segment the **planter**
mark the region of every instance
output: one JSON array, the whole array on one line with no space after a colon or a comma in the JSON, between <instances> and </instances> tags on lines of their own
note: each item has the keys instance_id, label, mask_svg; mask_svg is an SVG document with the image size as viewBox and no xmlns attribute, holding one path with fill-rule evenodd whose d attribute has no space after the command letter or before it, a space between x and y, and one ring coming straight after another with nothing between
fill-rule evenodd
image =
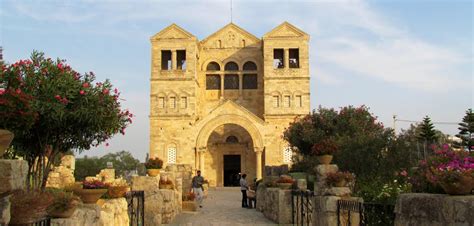
<instances>
[{"instance_id":1,"label":"planter","mask_svg":"<svg viewBox=\"0 0 474 226\"><path fill-rule=\"evenodd\" d=\"M447 194L452 195L469 195L474 188L474 180L470 177L461 177L459 181L458 182L450 183L442 183L440 184L443 189Z\"/></svg>"},{"instance_id":2,"label":"planter","mask_svg":"<svg viewBox=\"0 0 474 226\"><path fill-rule=\"evenodd\" d=\"M6 150L10 145L14 137L14 134L7 130L0 129L0 157L4 154Z\"/></svg>"},{"instance_id":3,"label":"planter","mask_svg":"<svg viewBox=\"0 0 474 226\"><path fill-rule=\"evenodd\" d=\"M346 187L347 185L347 181L344 179L340 181L337 181L334 185L334 187Z\"/></svg>"},{"instance_id":4,"label":"planter","mask_svg":"<svg viewBox=\"0 0 474 226\"><path fill-rule=\"evenodd\" d=\"M182 201L182 210L185 211L197 211L197 203L194 201Z\"/></svg>"},{"instance_id":5,"label":"planter","mask_svg":"<svg viewBox=\"0 0 474 226\"><path fill-rule=\"evenodd\" d=\"M160 173L160 169L147 169L147 172L148 176L153 177L155 177L159 175Z\"/></svg>"},{"instance_id":6,"label":"planter","mask_svg":"<svg viewBox=\"0 0 474 226\"><path fill-rule=\"evenodd\" d=\"M108 192L107 192L109 197L114 198L119 198L124 197L129 190L129 187L127 186L112 186L108 188Z\"/></svg>"},{"instance_id":7,"label":"planter","mask_svg":"<svg viewBox=\"0 0 474 226\"><path fill-rule=\"evenodd\" d=\"M83 203L88 204L95 204L100 198L100 197L108 191L108 189L76 189L73 191L75 195L79 196L83 202Z\"/></svg>"},{"instance_id":8,"label":"planter","mask_svg":"<svg viewBox=\"0 0 474 226\"><path fill-rule=\"evenodd\" d=\"M331 162L333 158L333 156L331 155L320 155L322 156L317 156L317 158L320 163L321 164L325 165L329 165Z\"/></svg>"},{"instance_id":9,"label":"planter","mask_svg":"<svg viewBox=\"0 0 474 226\"><path fill-rule=\"evenodd\" d=\"M291 188L293 183L277 183L277 184L280 189L284 189L287 190Z\"/></svg>"},{"instance_id":10,"label":"planter","mask_svg":"<svg viewBox=\"0 0 474 226\"><path fill-rule=\"evenodd\" d=\"M77 207L78 206L74 206L70 208L65 210L54 210L48 211L48 215L53 218L70 218L74 213Z\"/></svg>"},{"instance_id":11,"label":"planter","mask_svg":"<svg viewBox=\"0 0 474 226\"><path fill-rule=\"evenodd\" d=\"M174 185L172 184L160 184L159 187L161 189L167 189L171 190L174 189Z\"/></svg>"}]
</instances>

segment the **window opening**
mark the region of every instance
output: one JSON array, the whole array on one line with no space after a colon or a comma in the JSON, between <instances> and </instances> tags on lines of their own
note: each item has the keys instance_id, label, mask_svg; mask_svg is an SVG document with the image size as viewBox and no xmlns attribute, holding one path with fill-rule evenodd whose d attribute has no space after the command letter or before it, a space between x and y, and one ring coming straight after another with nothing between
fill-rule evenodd
<instances>
[{"instance_id":1,"label":"window opening","mask_svg":"<svg viewBox=\"0 0 474 226\"><path fill-rule=\"evenodd\" d=\"M221 79L219 75L206 75L206 90L220 90L221 86Z\"/></svg>"},{"instance_id":2,"label":"window opening","mask_svg":"<svg viewBox=\"0 0 474 226\"><path fill-rule=\"evenodd\" d=\"M258 87L257 74L244 74L243 77L243 89L258 89Z\"/></svg>"},{"instance_id":3,"label":"window opening","mask_svg":"<svg viewBox=\"0 0 474 226\"><path fill-rule=\"evenodd\" d=\"M224 89L239 89L239 79L238 75L234 74L226 74L224 78Z\"/></svg>"},{"instance_id":4,"label":"window opening","mask_svg":"<svg viewBox=\"0 0 474 226\"><path fill-rule=\"evenodd\" d=\"M161 69L164 70L171 70L172 68L172 62L171 51L169 50L162 50L161 53Z\"/></svg>"},{"instance_id":5,"label":"window opening","mask_svg":"<svg viewBox=\"0 0 474 226\"><path fill-rule=\"evenodd\" d=\"M274 49L273 66L275 68L284 68L284 49Z\"/></svg>"},{"instance_id":6,"label":"window opening","mask_svg":"<svg viewBox=\"0 0 474 226\"><path fill-rule=\"evenodd\" d=\"M186 51L184 50L177 50L177 69L182 70L186 70Z\"/></svg>"},{"instance_id":7,"label":"window opening","mask_svg":"<svg viewBox=\"0 0 474 226\"><path fill-rule=\"evenodd\" d=\"M289 49L289 67L292 68L299 68L299 49Z\"/></svg>"}]
</instances>

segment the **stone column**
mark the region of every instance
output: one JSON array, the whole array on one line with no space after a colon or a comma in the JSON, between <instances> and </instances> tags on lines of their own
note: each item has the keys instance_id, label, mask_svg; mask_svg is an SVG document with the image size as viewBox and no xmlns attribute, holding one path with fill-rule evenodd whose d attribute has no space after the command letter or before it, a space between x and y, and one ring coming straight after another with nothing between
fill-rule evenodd
<instances>
[{"instance_id":1,"label":"stone column","mask_svg":"<svg viewBox=\"0 0 474 226\"><path fill-rule=\"evenodd\" d=\"M221 94L220 99L223 99L224 97L224 74L220 74L221 85L220 90L221 90Z\"/></svg>"},{"instance_id":2,"label":"stone column","mask_svg":"<svg viewBox=\"0 0 474 226\"><path fill-rule=\"evenodd\" d=\"M284 68L289 68L289 50L290 49L286 48L284 50Z\"/></svg>"},{"instance_id":3,"label":"stone column","mask_svg":"<svg viewBox=\"0 0 474 226\"><path fill-rule=\"evenodd\" d=\"M263 148L257 147L255 147L256 159L256 176L257 180L261 179L262 177L262 156Z\"/></svg>"},{"instance_id":4,"label":"stone column","mask_svg":"<svg viewBox=\"0 0 474 226\"><path fill-rule=\"evenodd\" d=\"M242 100L243 98L243 74L241 73L238 74L239 78L239 100Z\"/></svg>"},{"instance_id":5,"label":"stone column","mask_svg":"<svg viewBox=\"0 0 474 226\"><path fill-rule=\"evenodd\" d=\"M201 147L199 150L199 170L201 171L201 175L205 177L204 170L205 172L205 163L204 159L205 160L204 156L205 152L207 149L206 147Z\"/></svg>"},{"instance_id":6,"label":"stone column","mask_svg":"<svg viewBox=\"0 0 474 226\"><path fill-rule=\"evenodd\" d=\"M177 68L177 57L176 50L172 50L171 53L172 69L172 70L176 70Z\"/></svg>"}]
</instances>

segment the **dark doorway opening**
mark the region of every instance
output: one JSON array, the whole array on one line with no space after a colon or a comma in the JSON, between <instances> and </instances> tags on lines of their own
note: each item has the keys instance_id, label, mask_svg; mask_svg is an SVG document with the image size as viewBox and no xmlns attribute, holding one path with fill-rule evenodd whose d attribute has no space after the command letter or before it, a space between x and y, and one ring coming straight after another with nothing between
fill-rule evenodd
<instances>
[{"instance_id":1,"label":"dark doorway opening","mask_svg":"<svg viewBox=\"0 0 474 226\"><path fill-rule=\"evenodd\" d=\"M224 186L239 186L240 175L239 174L241 170L241 156L239 155L224 155L224 164L223 168L224 172Z\"/></svg>"}]
</instances>

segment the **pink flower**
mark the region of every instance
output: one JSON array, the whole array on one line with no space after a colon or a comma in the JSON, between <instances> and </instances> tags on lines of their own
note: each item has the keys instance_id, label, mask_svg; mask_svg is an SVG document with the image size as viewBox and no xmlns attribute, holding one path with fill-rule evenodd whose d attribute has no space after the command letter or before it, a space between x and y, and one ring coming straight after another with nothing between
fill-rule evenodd
<instances>
[{"instance_id":1,"label":"pink flower","mask_svg":"<svg viewBox=\"0 0 474 226\"><path fill-rule=\"evenodd\" d=\"M109 143L104 144L106 145L107 148L109 145Z\"/></svg>"},{"instance_id":2,"label":"pink flower","mask_svg":"<svg viewBox=\"0 0 474 226\"><path fill-rule=\"evenodd\" d=\"M55 99L60 100L61 98L61 96L60 95L56 95L55 98Z\"/></svg>"},{"instance_id":3,"label":"pink flower","mask_svg":"<svg viewBox=\"0 0 474 226\"><path fill-rule=\"evenodd\" d=\"M402 170L404 171L400 172L400 176L401 175L406 177L408 174L406 170Z\"/></svg>"},{"instance_id":4,"label":"pink flower","mask_svg":"<svg viewBox=\"0 0 474 226\"><path fill-rule=\"evenodd\" d=\"M21 91L18 87L18 89L16 89L16 93L19 94L21 93Z\"/></svg>"},{"instance_id":5,"label":"pink flower","mask_svg":"<svg viewBox=\"0 0 474 226\"><path fill-rule=\"evenodd\" d=\"M58 63L57 66L59 69L62 69L63 66L62 63Z\"/></svg>"},{"instance_id":6,"label":"pink flower","mask_svg":"<svg viewBox=\"0 0 474 226\"><path fill-rule=\"evenodd\" d=\"M83 83L82 87L84 88L88 88L90 85L90 84L86 82L87 83Z\"/></svg>"},{"instance_id":7,"label":"pink flower","mask_svg":"<svg viewBox=\"0 0 474 226\"><path fill-rule=\"evenodd\" d=\"M105 89L101 92L104 94L109 94L109 89Z\"/></svg>"},{"instance_id":8,"label":"pink flower","mask_svg":"<svg viewBox=\"0 0 474 226\"><path fill-rule=\"evenodd\" d=\"M0 89L0 95L2 95L6 92L5 91L4 89Z\"/></svg>"},{"instance_id":9,"label":"pink flower","mask_svg":"<svg viewBox=\"0 0 474 226\"><path fill-rule=\"evenodd\" d=\"M80 95L84 95L85 93L85 91L84 90L80 90L79 94L80 92Z\"/></svg>"}]
</instances>

